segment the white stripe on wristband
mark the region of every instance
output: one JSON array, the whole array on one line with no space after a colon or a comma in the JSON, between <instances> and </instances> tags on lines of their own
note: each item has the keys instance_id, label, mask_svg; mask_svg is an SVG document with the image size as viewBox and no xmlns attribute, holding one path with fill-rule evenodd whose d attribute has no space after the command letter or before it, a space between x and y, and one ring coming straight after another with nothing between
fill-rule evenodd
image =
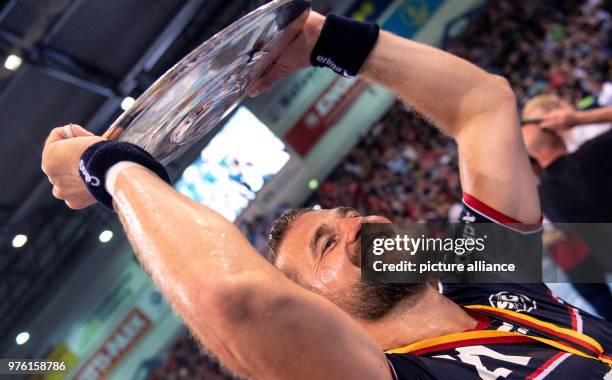
<instances>
[{"instance_id":1,"label":"white stripe on wristband","mask_svg":"<svg viewBox=\"0 0 612 380\"><path fill-rule=\"evenodd\" d=\"M115 186L118 175L124 170L130 167L137 166L143 167L142 165L129 161L122 161L115 164L106 172L105 179L105 189L113 198L114 194Z\"/></svg>"}]
</instances>

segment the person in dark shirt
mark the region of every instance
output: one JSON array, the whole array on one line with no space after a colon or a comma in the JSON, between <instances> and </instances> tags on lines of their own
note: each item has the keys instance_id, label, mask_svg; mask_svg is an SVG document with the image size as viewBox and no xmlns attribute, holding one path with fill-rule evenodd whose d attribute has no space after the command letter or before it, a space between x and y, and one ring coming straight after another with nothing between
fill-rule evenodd
<instances>
[{"instance_id":1,"label":"person in dark shirt","mask_svg":"<svg viewBox=\"0 0 612 380\"><path fill-rule=\"evenodd\" d=\"M573 153L568 153L564 139L572 128L580 128L586 124L593 128L593 123L612 122L612 107L603 108L586 111L576 111L570 108L556 96L547 95L536 97L527 103L523 112L523 119L528 121L522 128L523 137L529 154L536 161L540 168L538 189L542 208L544 215L559 228L577 236L586 243L590 254L581 258L576 254L577 261L568 272L568 276L581 295L592 304L600 315L608 320L612 320L612 296L605 280L606 272L612 271L610 249L612 245L612 199L609 194L612 187L612 161L609 156L612 151L612 130L605 131L580 145Z\"/></svg>"}]
</instances>

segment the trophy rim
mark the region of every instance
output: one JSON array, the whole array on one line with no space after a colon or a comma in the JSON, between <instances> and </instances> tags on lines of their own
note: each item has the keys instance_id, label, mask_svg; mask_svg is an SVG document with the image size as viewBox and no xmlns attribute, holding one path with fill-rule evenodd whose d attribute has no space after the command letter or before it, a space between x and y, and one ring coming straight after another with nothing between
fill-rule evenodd
<instances>
[{"instance_id":1,"label":"trophy rim","mask_svg":"<svg viewBox=\"0 0 612 380\"><path fill-rule=\"evenodd\" d=\"M278 32L282 33L301 19L305 22L304 14L310 11L311 5L310 0L274 0L246 14L199 45L173 65L139 96L131 107L123 112L110 126L102 136L108 139L121 141L129 137L131 121L122 126L123 121L142 111L141 107L148 102L154 103L160 96L158 92L172 76L188 65L191 58L202 56L216 56L225 46L222 41L238 34L241 30L248 29L250 25L258 22L263 17L278 10L282 7L292 3L303 6L302 10L285 25L278 26ZM210 130L206 131L193 142L187 143L190 147L205 136L242 102L248 88L252 83L250 83L241 90L239 95L223 111L223 116L213 124ZM179 143L173 152L157 158L155 152L149 152L157 159L166 164L172 161L187 149ZM171 80L177 81L193 71L197 65L181 73ZM270 64L278 57L274 57ZM278 17L272 22L277 22ZM252 53L251 58L256 55ZM166 133L164 138L170 134ZM163 91L168 91L169 87ZM177 125L172 128L176 129Z\"/></svg>"}]
</instances>

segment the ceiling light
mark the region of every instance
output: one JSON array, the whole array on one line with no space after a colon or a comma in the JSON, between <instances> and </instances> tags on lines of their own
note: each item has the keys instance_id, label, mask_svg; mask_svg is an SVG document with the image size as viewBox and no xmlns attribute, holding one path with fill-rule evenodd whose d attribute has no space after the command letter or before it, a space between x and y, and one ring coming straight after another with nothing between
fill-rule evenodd
<instances>
[{"instance_id":1,"label":"ceiling light","mask_svg":"<svg viewBox=\"0 0 612 380\"><path fill-rule=\"evenodd\" d=\"M30 338L30 334L27 332L21 332L16 336L15 340L17 344L18 345L22 345L26 343L29 339Z\"/></svg>"},{"instance_id":2,"label":"ceiling light","mask_svg":"<svg viewBox=\"0 0 612 380\"><path fill-rule=\"evenodd\" d=\"M22 62L22 58L16 55L12 54L10 54L6 59L4 63L4 67L9 70L14 71L18 69L21 66Z\"/></svg>"},{"instance_id":3,"label":"ceiling light","mask_svg":"<svg viewBox=\"0 0 612 380\"><path fill-rule=\"evenodd\" d=\"M106 243L110 241L113 237L113 232L109 230L105 230L101 232L99 236L99 241L103 243Z\"/></svg>"},{"instance_id":4,"label":"ceiling light","mask_svg":"<svg viewBox=\"0 0 612 380\"><path fill-rule=\"evenodd\" d=\"M134 104L135 103L135 99L129 96L127 97L125 97L121 103L121 108L125 111L129 110Z\"/></svg>"},{"instance_id":5,"label":"ceiling light","mask_svg":"<svg viewBox=\"0 0 612 380\"><path fill-rule=\"evenodd\" d=\"M15 235L12 241L12 246L15 248L20 248L24 246L27 242L28 241L28 237L26 235L22 234Z\"/></svg>"}]
</instances>

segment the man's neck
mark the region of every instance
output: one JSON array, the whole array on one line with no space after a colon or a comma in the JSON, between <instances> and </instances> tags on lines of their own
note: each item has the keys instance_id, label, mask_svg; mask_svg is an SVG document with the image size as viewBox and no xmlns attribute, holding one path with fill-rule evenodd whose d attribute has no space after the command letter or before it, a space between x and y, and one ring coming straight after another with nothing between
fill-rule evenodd
<instances>
[{"instance_id":1,"label":"man's neck","mask_svg":"<svg viewBox=\"0 0 612 380\"><path fill-rule=\"evenodd\" d=\"M386 316L376 322L362 322L364 327L383 349L387 350L400 347L426 339L464 331L476 327L477 321L464 311L460 306L441 294L432 286L428 286L424 293L416 300L407 300L397 306Z\"/></svg>"}]
</instances>

